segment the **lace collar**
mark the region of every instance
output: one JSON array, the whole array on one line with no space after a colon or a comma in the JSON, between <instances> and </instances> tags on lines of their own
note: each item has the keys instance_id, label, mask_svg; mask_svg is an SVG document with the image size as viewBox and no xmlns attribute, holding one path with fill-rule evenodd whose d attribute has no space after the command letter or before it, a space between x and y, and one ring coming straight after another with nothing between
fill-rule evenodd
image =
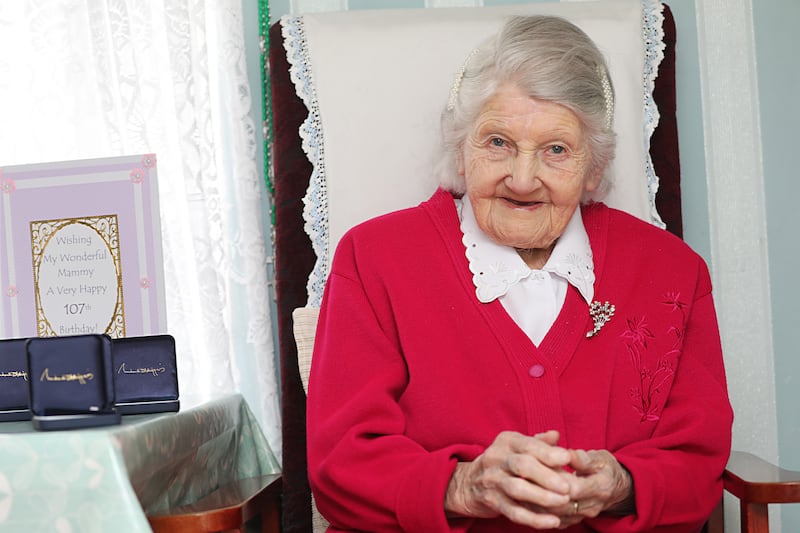
<instances>
[{"instance_id":1,"label":"lace collar","mask_svg":"<svg viewBox=\"0 0 800 533\"><path fill-rule=\"evenodd\" d=\"M495 243L480 230L470 203L466 198L455 200L461 222L462 238L479 301L487 303L507 293L512 286L522 280L548 272L561 277L577 288L588 304L593 300L595 276L592 253L587 234L583 225L580 208L576 209L564 232L556 243L549 259L541 270L531 270L513 248Z\"/></svg>"}]
</instances>

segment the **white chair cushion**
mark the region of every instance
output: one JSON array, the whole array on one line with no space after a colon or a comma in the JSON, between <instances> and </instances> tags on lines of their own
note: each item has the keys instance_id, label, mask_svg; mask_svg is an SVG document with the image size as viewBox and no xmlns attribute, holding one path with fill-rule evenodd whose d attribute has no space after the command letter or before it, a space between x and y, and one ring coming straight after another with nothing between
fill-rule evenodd
<instances>
[{"instance_id":1,"label":"white chair cushion","mask_svg":"<svg viewBox=\"0 0 800 533\"><path fill-rule=\"evenodd\" d=\"M314 307L302 307L294 310L292 314L293 320L293 331L297 348L298 356L298 362L301 378L305 392L308 393L308 381L312 357L314 340L319 312L319 309Z\"/></svg>"},{"instance_id":2,"label":"white chair cushion","mask_svg":"<svg viewBox=\"0 0 800 533\"><path fill-rule=\"evenodd\" d=\"M312 359L314 339L320 309L312 307L302 307L293 310L293 331L297 347L300 376L306 395L308 391L308 381ZM325 532L329 524L321 515L316 507L313 495L311 505L312 517L312 533L320 533Z\"/></svg>"}]
</instances>

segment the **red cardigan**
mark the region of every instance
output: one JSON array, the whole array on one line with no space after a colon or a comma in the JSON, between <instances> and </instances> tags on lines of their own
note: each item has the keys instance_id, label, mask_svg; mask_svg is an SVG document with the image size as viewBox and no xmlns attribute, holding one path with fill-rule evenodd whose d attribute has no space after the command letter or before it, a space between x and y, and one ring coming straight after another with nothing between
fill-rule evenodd
<instances>
[{"instance_id":1,"label":"red cardigan","mask_svg":"<svg viewBox=\"0 0 800 533\"><path fill-rule=\"evenodd\" d=\"M442 504L447 485L457 462L473 460L503 429L532 434L555 428L563 435L559 445L573 448L610 450L634 478L637 515L620 518L603 515L568 530L622 533L636 531L698 531L722 495L721 475L729 455L732 419L709 275L704 261L676 236L600 203L581 208L595 260L595 299L615 304L617 314L591 339L585 335L593 327L587 304L571 286L557 321L537 348L515 324L497 300L484 305L477 300L461 239L458 217L450 194L440 190L420 206L382 216L350 230L339 243L324 295L315 344L307 408L309 477L319 510L338 530L435 532L439 531L510 532L527 530L503 520L446 519ZM528 372L536 364L545 372Z\"/></svg>"}]
</instances>

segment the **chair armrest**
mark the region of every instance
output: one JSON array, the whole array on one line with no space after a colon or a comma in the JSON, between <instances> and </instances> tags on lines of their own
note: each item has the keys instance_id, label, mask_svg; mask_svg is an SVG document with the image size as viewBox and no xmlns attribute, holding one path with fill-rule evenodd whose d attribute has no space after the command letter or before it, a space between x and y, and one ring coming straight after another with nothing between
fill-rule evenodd
<instances>
[{"instance_id":1,"label":"chair armrest","mask_svg":"<svg viewBox=\"0 0 800 533\"><path fill-rule=\"evenodd\" d=\"M256 516L261 515L262 532L280 532L281 474L271 474L269 475L237 480L222 486L197 502L172 509L166 514L147 516L154 533L166 532L175 533L179 532L224 531L236 529Z\"/></svg>"},{"instance_id":2,"label":"chair armrest","mask_svg":"<svg viewBox=\"0 0 800 533\"><path fill-rule=\"evenodd\" d=\"M800 503L800 472L783 469L762 459L755 455L745 452L733 451L728 462L723 478L725 489L745 503Z\"/></svg>"}]
</instances>

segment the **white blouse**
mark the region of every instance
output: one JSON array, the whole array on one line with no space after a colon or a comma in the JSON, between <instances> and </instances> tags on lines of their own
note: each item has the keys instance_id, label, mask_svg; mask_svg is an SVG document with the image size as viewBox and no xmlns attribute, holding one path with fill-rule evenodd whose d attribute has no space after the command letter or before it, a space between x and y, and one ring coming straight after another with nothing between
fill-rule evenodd
<instances>
[{"instance_id":1,"label":"white blouse","mask_svg":"<svg viewBox=\"0 0 800 533\"><path fill-rule=\"evenodd\" d=\"M514 248L495 243L479 229L470 201L456 199L466 253L479 301L487 303L499 298L502 305L518 326L525 332L535 345L539 344L551 327L560 311L565 299L568 283L574 286L589 304L593 300L595 279L592 253L579 208L575 210L562 235L557 241L549 258L541 270L529 268Z\"/></svg>"}]
</instances>

